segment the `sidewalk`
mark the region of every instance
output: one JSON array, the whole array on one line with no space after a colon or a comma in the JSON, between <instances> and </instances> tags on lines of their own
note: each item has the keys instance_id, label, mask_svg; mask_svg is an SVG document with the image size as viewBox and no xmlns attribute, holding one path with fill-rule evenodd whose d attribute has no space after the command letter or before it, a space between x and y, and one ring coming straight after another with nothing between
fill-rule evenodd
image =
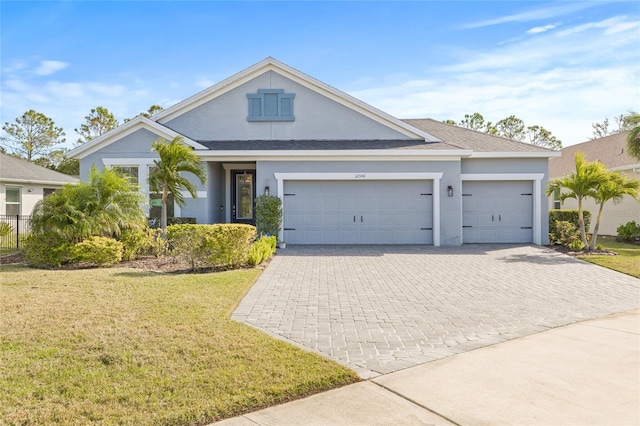
<instances>
[{"instance_id":1,"label":"sidewalk","mask_svg":"<svg viewBox=\"0 0 640 426\"><path fill-rule=\"evenodd\" d=\"M216 423L221 426L292 425L475 425L479 424L540 425L640 425L640 309L562 327L427 363L359 383Z\"/></svg>"}]
</instances>

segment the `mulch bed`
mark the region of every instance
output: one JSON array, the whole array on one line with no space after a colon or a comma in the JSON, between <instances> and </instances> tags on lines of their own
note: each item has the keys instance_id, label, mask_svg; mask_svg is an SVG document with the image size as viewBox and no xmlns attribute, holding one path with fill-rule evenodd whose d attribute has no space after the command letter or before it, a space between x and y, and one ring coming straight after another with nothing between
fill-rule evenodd
<instances>
[{"instance_id":1,"label":"mulch bed","mask_svg":"<svg viewBox=\"0 0 640 426\"><path fill-rule=\"evenodd\" d=\"M568 247L563 245L550 245L548 247L558 252L572 256L587 256L596 255L600 256L605 255L612 255L610 256L618 255L618 253L612 251L606 250L597 250L590 251L586 250L582 251L574 251Z\"/></svg>"}]
</instances>

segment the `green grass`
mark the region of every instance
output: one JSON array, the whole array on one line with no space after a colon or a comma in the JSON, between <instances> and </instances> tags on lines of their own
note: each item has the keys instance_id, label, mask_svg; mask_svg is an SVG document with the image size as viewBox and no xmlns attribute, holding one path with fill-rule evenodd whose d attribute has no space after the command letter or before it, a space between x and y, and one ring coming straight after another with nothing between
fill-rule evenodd
<instances>
[{"instance_id":1,"label":"green grass","mask_svg":"<svg viewBox=\"0 0 640 426\"><path fill-rule=\"evenodd\" d=\"M0 424L120 424L201 425L360 380L354 372L331 361L296 348L245 325L230 320L228 316L260 273L256 269L197 275L167 275L146 273L128 269L101 269L70 271L46 271L17 266L2 266L0 272Z\"/></svg>"},{"instance_id":2,"label":"green grass","mask_svg":"<svg viewBox=\"0 0 640 426\"><path fill-rule=\"evenodd\" d=\"M577 256L580 258L589 262L630 275L635 277L640 278L640 246L638 245L617 242L615 237L605 236L598 237L597 243L602 245L604 249L618 253L615 257L610 255L604 256L595 255Z\"/></svg>"}]
</instances>

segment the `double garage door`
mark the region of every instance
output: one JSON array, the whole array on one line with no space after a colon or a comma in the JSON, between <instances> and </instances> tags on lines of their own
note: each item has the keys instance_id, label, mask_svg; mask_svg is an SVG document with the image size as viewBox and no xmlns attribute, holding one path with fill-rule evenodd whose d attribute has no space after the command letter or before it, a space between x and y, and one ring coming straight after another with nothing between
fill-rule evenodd
<instances>
[{"instance_id":1,"label":"double garage door","mask_svg":"<svg viewBox=\"0 0 640 426\"><path fill-rule=\"evenodd\" d=\"M482 181L463 182L462 189L463 221L463 243L533 243L533 194L531 181L500 182Z\"/></svg>"},{"instance_id":2,"label":"double garage door","mask_svg":"<svg viewBox=\"0 0 640 426\"><path fill-rule=\"evenodd\" d=\"M284 240L291 244L433 244L433 181L418 180L402 181L284 181Z\"/></svg>"}]
</instances>

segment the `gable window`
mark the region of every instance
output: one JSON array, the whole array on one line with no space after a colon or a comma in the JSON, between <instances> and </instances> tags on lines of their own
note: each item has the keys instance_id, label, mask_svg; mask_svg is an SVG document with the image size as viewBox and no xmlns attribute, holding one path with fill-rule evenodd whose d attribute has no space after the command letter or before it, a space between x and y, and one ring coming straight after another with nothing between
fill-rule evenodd
<instances>
[{"instance_id":1,"label":"gable window","mask_svg":"<svg viewBox=\"0 0 640 426\"><path fill-rule=\"evenodd\" d=\"M6 187L5 195L6 199L5 212L6 215L11 215L16 216L21 214L21 187Z\"/></svg>"},{"instance_id":2,"label":"gable window","mask_svg":"<svg viewBox=\"0 0 640 426\"><path fill-rule=\"evenodd\" d=\"M248 121L295 121L293 110L293 102L296 94L291 93L284 93L284 89L259 89L257 94L247 94L248 102Z\"/></svg>"},{"instance_id":3,"label":"gable window","mask_svg":"<svg viewBox=\"0 0 640 426\"><path fill-rule=\"evenodd\" d=\"M45 198L53 194L56 190L57 189L51 188L43 188L43 198Z\"/></svg>"},{"instance_id":4,"label":"gable window","mask_svg":"<svg viewBox=\"0 0 640 426\"><path fill-rule=\"evenodd\" d=\"M139 179L139 171L138 166L114 166L114 167L120 174L129 178L130 182L134 184L138 184L139 182L138 177Z\"/></svg>"}]
</instances>

